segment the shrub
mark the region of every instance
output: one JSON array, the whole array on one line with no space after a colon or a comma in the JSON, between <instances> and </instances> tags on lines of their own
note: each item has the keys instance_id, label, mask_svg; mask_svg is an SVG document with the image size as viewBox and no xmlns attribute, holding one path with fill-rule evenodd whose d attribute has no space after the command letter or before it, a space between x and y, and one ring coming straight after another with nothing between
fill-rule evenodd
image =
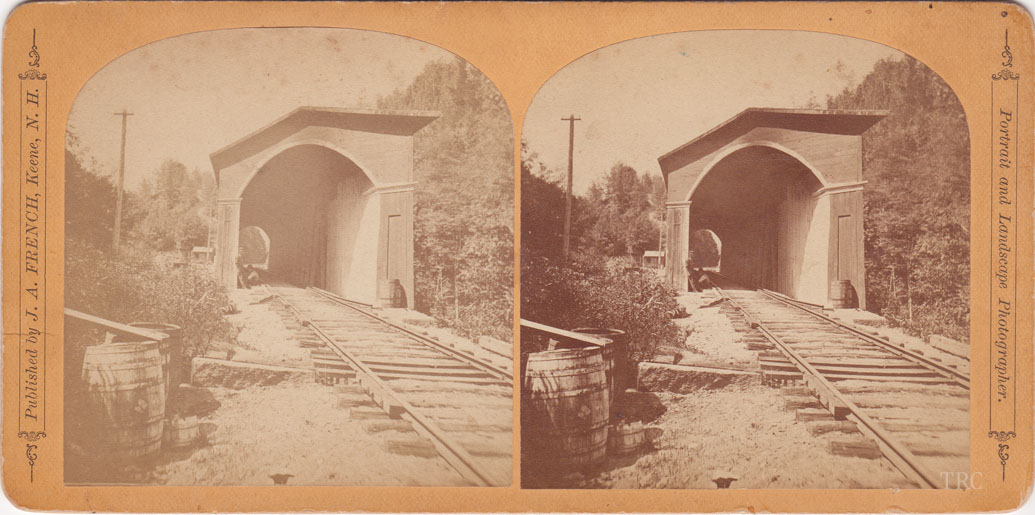
<instances>
[{"instance_id":1,"label":"shrub","mask_svg":"<svg viewBox=\"0 0 1035 515\"><path fill-rule=\"evenodd\" d=\"M236 336L234 327L222 316L232 308L226 290L214 279L206 268L198 266L177 266L154 259L152 251L124 247L117 258L89 245L66 239L65 284L65 302L69 308L121 323L143 321L179 325L183 330L184 353L187 358L204 354L213 342L233 340ZM86 346L100 343L101 333L83 328L80 324L71 324L66 332L66 351L81 358Z\"/></svg>"},{"instance_id":2,"label":"shrub","mask_svg":"<svg viewBox=\"0 0 1035 515\"><path fill-rule=\"evenodd\" d=\"M685 338L684 332L672 322L671 316L679 310L674 294L654 272L637 269L630 269L617 262L610 264L600 259L580 256L567 265L557 265L547 258L538 257L522 260L521 307L522 318L564 329L580 327L607 327L625 331L629 339L629 356L634 362L653 358L658 347L664 345L679 346ZM522 331L522 353L544 350L544 340Z\"/></svg>"}]
</instances>

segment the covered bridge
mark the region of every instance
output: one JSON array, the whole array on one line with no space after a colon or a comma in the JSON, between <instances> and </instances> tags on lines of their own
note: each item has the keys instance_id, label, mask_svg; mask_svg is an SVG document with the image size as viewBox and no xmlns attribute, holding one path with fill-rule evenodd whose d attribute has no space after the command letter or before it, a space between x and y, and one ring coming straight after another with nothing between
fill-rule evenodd
<instances>
[{"instance_id":1,"label":"covered bridge","mask_svg":"<svg viewBox=\"0 0 1035 515\"><path fill-rule=\"evenodd\" d=\"M687 289L686 259L716 253L707 249L693 249L694 242L718 240L718 262L695 262L700 268L718 266L720 273L741 286L771 289L810 303L827 304L831 281L850 280L860 307L865 307L865 279L863 245L863 215L862 134L888 114L883 111L811 110L751 108L658 158L667 186L667 248L666 281L679 292Z\"/></svg>"},{"instance_id":2,"label":"covered bridge","mask_svg":"<svg viewBox=\"0 0 1035 515\"><path fill-rule=\"evenodd\" d=\"M413 135L438 117L437 113L301 107L210 155L218 186L217 237L215 263L218 279L231 289L237 285L238 262L269 271L275 278L299 286L316 286L357 301L376 303L395 279L404 289L408 306L413 306Z\"/></svg>"}]
</instances>

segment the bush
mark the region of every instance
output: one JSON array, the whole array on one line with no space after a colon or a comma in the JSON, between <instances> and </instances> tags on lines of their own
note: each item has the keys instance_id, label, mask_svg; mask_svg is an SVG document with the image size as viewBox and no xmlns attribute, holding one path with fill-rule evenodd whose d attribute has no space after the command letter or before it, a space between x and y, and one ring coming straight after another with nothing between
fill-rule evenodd
<instances>
[{"instance_id":1,"label":"bush","mask_svg":"<svg viewBox=\"0 0 1035 515\"><path fill-rule=\"evenodd\" d=\"M529 258L522 262L522 283L521 308L522 318L564 329L580 327L602 327L620 329L627 333L629 340L629 357L636 362L653 358L658 346L680 346L685 338L684 331L672 322L671 316L680 310L672 291L665 286L661 278L651 271L627 268L618 262L611 264L599 259L580 256L567 265L559 265L544 257ZM544 341L522 331L522 353L544 350Z\"/></svg>"},{"instance_id":2,"label":"bush","mask_svg":"<svg viewBox=\"0 0 1035 515\"><path fill-rule=\"evenodd\" d=\"M233 325L222 316L232 308L226 290L214 279L206 268L195 266L176 266L153 259L153 252L124 246L117 257L75 240L66 240L65 283L65 303L67 307L106 319L122 323L141 321L179 325L183 330L184 353L187 358L204 354L214 341L232 341L236 335ZM102 334L72 323L66 333L66 351L81 358L86 345L99 345ZM69 365L76 366L74 359Z\"/></svg>"}]
</instances>

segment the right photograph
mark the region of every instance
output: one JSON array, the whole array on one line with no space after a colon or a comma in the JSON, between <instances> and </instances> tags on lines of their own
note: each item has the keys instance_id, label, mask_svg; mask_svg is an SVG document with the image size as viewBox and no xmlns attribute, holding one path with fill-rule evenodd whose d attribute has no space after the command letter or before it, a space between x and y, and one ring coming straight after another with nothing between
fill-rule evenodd
<instances>
[{"instance_id":1,"label":"right photograph","mask_svg":"<svg viewBox=\"0 0 1035 515\"><path fill-rule=\"evenodd\" d=\"M912 56L873 41L816 32L731 30L673 33L620 42L589 53L562 68L542 86L526 112L521 143L521 484L523 488L584 489L879 489L954 488L970 471L970 139L966 115L955 93L939 74Z\"/></svg>"}]
</instances>

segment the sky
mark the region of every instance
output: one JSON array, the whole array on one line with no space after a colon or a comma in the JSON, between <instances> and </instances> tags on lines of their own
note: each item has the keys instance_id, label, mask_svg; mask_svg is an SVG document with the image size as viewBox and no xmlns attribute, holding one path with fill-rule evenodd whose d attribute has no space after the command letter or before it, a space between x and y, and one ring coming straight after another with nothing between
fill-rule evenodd
<instances>
[{"instance_id":1,"label":"sky","mask_svg":"<svg viewBox=\"0 0 1035 515\"><path fill-rule=\"evenodd\" d=\"M657 158L749 107L801 108L814 99L824 106L827 95L835 95L864 77L878 60L888 57L901 58L902 53L884 45L849 37L808 32L731 30L687 32L646 37L617 43L588 54L562 68L541 87L527 110L522 135L530 150L560 178L566 173L569 123L560 119L573 114L582 120L575 122L574 191L584 193L617 162L624 162L641 173L661 174Z\"/></svg>"},{"instance_id":2,"label":"sky","mask_svg":"<svg viewBox=\"0 0 1035 515\"><path fill-rule=\"evenodd\" d=\"M165 160L172 159L211 174L210 154L303 105L351 108L373 108L379 97L408 86L429 62L451 58L452 54L440 48L400 36L362 30L303 28L279 28L275 29L237 29L202 32L161 40L124 54L97 72L79 92L69 116L69 129L79 141L78 150L98 171L114 177L118 171L122 118L113 114L125 109L134 114L128 118L126 153L126 183L131 189L160 167Z\"/></svg>"}]
</instances>

